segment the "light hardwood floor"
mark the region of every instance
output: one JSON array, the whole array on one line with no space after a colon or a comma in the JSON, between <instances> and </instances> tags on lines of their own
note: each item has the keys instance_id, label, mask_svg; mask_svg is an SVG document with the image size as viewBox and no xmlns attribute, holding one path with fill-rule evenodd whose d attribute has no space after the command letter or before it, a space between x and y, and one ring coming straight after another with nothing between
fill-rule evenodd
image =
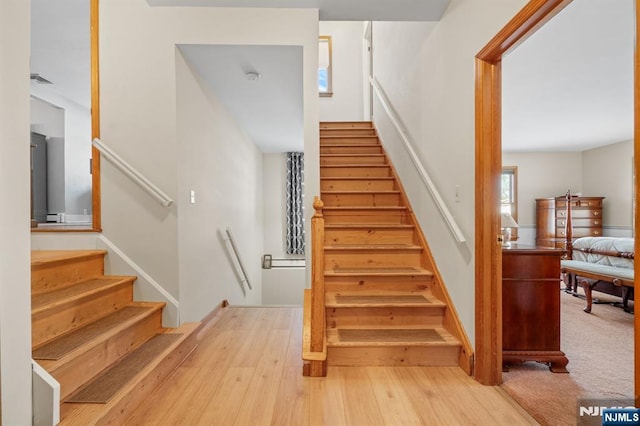
<instances>
[{"instance_id":1,"label":"light hardwood floor","mask_svg":"<svg viewBox=\"0 0 640 426\"><path fill-rule=\"evenodd\" d=\"M130 418L126 425L354 425L361 426L384 425L521 425L538 424L499 388L482 386L457 367L329 367L327 378L302 377L301 344L301 308L265 307L250 308L228 307L222 309L213 322L202 331L199 346L185 362Z\"/></svg>"}]
</instances>

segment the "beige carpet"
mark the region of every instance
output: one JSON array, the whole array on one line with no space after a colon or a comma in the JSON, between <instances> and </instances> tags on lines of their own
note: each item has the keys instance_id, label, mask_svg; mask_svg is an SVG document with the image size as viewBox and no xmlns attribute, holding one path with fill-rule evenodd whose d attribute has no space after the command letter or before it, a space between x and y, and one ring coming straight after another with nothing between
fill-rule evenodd
<instances>
[{"instance_id":1,"label":"beige carpet","mask_svg":"<svg viewBox=\"0 0 640 426\"><path fill-rule=\"evenodd\" d=\"M550 373L547 366L529 362L511 367L509 372L503 374L503 388L535 418L543 425L577 425L577 404L579 398L609 399L628 398L633 397L633 326L634 316L608 304L594 304L591 315L583 312L584 300L561 291L561 348L569 360L568 366L569 374ZM601 300L618 301L621 299L594 292Z\"/></svg>"}]
</instances>

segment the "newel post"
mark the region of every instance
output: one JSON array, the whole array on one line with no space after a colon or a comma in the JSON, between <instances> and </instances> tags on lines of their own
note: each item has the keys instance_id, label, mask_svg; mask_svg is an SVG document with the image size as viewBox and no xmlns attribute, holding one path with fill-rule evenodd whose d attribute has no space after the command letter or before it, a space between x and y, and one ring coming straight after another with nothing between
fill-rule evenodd
<instances>
[{"instance_id":1,"label":"newel post","mask_svg":"<svg viewBox=\"0 0 640 426\"><path fill-rule=\"evenodd\" d=\"M569 189L565 195L566 203L565 238L566 238L565 242L566 256L567 259L572 259L572 233L573 229L572 224L571 199L571 193Z\"/></svg>"},{"instance_id":2,"label":"newel post","mask_svg":"<svg viewBox=\"0 0 640 426\"><path fill-rule=\"evenodd\" d=\"M313 205L315 213L311 220L312 240L312 296L311 319L311 352L323 352L325 336L325 306L324 271L324 245L325 235L323 211L324 204L320 198L316 196Z\"/></svg>"}]
</instances>

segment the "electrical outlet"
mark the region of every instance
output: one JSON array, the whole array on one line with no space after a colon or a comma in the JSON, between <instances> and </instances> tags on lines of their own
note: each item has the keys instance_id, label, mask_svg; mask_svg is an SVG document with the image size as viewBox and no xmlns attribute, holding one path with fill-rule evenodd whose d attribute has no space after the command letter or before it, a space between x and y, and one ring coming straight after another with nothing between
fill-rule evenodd
<instances>
[{"instance_id":1,"label":"electrical outlet","mask_svg":"<svg viewBox=\"0 0 640 426\"><path fill-rule=\"evenodd\" d=\"M195 204L196 200L195 202L195 192L196 191L192 190L190 192L190 200L191 204Z\"/></svg>"}]
</instances>

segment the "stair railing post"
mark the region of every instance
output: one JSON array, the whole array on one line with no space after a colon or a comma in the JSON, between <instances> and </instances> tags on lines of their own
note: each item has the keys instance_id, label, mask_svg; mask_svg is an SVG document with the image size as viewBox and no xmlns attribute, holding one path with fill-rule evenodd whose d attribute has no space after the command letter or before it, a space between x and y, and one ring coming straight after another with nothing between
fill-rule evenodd
<instances>
[{"instance_id":1,"label":"stair railing post","mask_svg":"<svg viewBox=\"0 0 640 426\"><path fill-rule=\"evenodd\" d=\"M571 193L569 189L565 194L566 206L565 234L565 245L566 253L565 255L567 259L572 259L572 253L573 249L572 244L573 235L572 234L573 228L572 224Z\"/></svg>"},{"instance_id":2,"label":"stair railing post","mask_svg":"<svg viewBox=\"0 0 640 426\"><path fill-rule=\"evenodd\" d=\"M320 198L316 196L313 205L315 213L311 220L312 240L312 297L311 320L311 351L316 352L322 352L324 347L325 335L325 296L324 273L325 269L324 250L324 243L325 235L323 211L324 204Z\"/></svg>"}]
</instances>

